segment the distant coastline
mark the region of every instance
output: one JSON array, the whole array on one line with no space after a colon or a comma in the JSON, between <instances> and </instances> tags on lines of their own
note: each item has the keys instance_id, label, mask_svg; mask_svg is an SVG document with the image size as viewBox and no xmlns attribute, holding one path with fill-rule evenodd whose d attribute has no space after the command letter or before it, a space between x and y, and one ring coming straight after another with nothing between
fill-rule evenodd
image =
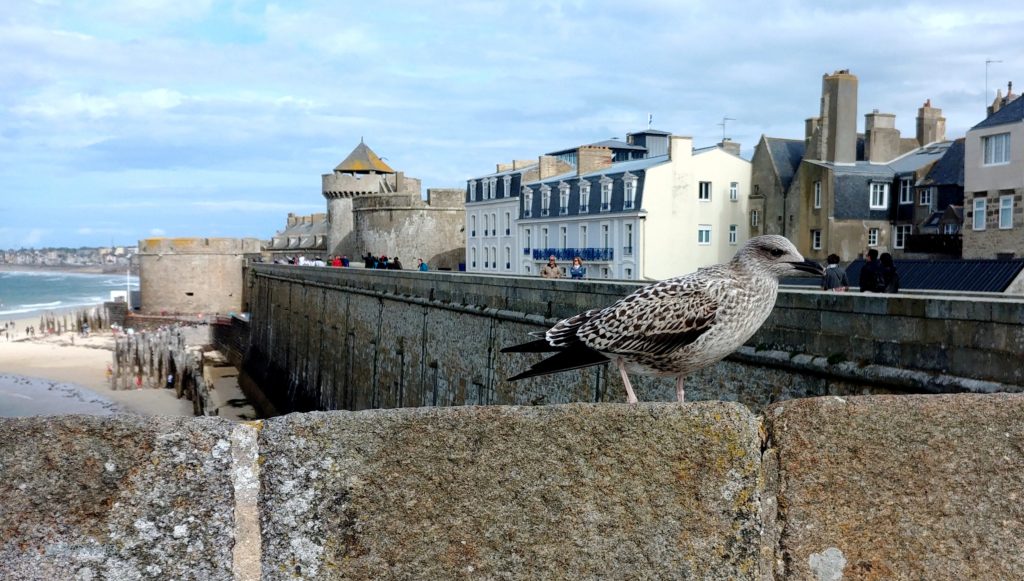
<instances>
[{"instance_id":1,"label":"distant coastline","mask_svg":"<svg viewBox=\"0 0 1024 581\"><path fill-rule=\"evenodd\" d=\"M119 265L34 265L18 264L0 263L0 272L56 272L90 274L125 274L124 267Z\"/></svg>"}]
</instances>

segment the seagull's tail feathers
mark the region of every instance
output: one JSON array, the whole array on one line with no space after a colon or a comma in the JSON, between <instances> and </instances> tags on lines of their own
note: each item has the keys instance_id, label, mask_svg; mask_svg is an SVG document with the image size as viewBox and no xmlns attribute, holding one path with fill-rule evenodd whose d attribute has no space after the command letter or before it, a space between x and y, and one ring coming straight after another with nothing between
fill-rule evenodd
<instances>
[{"instance_id":1,"label":"seagull's tail feathers","mask_svg":"<svg viewBox=\"0 0 1024 581\"><path fill-rule=\"evenodd\" d=\"M533 341L503 348L500 351L504 353L525 352L537 353L544 352L549 352L561 350L562 348L553 346L545 339L539 339Z\"/></svg>"},{"instance_id":2,"label":"seagull's tail feathers","mask_svg":"<svg viewBox=\"0 0 1024 581\"><path fill-rule=\"evenodd\" d=\"M535 364L531 368L524 372L509 378L508 381L515 381L521 379L598 365L610 361L607 357L596 351L582 344L577 344L563 349L551 356ZM546 351L556 349L549 346ZM537 341L520 346L531 345Z\"/></svg>"}]
</instances>

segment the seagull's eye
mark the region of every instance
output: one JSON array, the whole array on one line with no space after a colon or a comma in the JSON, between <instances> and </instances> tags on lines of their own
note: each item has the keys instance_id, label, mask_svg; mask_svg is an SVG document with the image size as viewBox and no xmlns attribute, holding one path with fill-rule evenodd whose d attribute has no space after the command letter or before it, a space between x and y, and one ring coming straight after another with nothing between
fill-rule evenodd
<instances>
[{"instance_id":1,"label":"seagull's eye","mask_svg":"<svg viewBox=\"0 0 1024 581\"><path fill-rule=\"evenodd\" d=\"M785 250L776 248L769 251L772 256L777 258L785 254Z\"/></svg>"}]
</instances>

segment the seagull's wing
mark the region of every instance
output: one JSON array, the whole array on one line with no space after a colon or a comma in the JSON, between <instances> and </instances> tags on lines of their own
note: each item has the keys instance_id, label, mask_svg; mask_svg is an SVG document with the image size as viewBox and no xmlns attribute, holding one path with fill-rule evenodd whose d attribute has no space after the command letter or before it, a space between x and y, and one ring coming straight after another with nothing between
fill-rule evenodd
<instances>
[{"instance_id":1,"label":"seagull's wing","mask_svg":"<svg viewBox=\"0 0 1024 581\"><path fill-rule=\"evenodd\" d=\"M594 309L558 322L544 334L544 338L513 346L503 348L501 352L555 352L555 354L533 365L526 371L509 378L510 381L587 367L607 362L607 358L580 341L576 334L577 330L594 316L602 311Z\"/></svg>"},{"instance_id":2,"label":"seagull's wing","mask_svg":"<svg viewBox=\"0 0 1024 581\"><path fill-rule=\"evenodd\" d=\"M670 353L692 343L714 326L718 309L728 284L721 277L715 276L715 269L709 268L681 277L660 282L639 290L593 317L578 329L577 336L587 346L602 353L660 355Z\"/></svg>"}]
</instances>

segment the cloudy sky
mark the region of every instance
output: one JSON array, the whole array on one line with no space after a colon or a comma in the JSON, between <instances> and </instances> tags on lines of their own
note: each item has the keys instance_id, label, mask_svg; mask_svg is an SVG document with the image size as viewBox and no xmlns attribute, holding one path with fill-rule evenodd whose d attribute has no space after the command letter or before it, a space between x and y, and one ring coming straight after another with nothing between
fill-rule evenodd
<instances>
[{"instance_id":1,"label":"cloudy sky","mask_svg":"<svg viewBox=\"0 0 1024 581\"><path fill-rule=\"evenodd\" d=\"M463 187L467 178L492 171L495 164L618 136L647 127L649 113L655 128L694 137L696 146L712 145L726 132L749 157L759 136L802 138L804 119L818 114L822 74L847 68L860 78L859 117L873 109L896 114L898 129L912 137L917 108L928 98L947 117L947 137L958 137L983 118L984 104L1011 80L1024 90L1023 10L1017 1L995 0L970 6L962 1L894 2L635 0L629 2L500 0L430 2L381 0L375 2L208 0L12 0L0 14L0 248L120 245L155 236L269 237L283 226L288 213L323 212L319 175L329 172L362 139L393 167L423 181L424 187Z\"/></svg>"}]
</instances>

